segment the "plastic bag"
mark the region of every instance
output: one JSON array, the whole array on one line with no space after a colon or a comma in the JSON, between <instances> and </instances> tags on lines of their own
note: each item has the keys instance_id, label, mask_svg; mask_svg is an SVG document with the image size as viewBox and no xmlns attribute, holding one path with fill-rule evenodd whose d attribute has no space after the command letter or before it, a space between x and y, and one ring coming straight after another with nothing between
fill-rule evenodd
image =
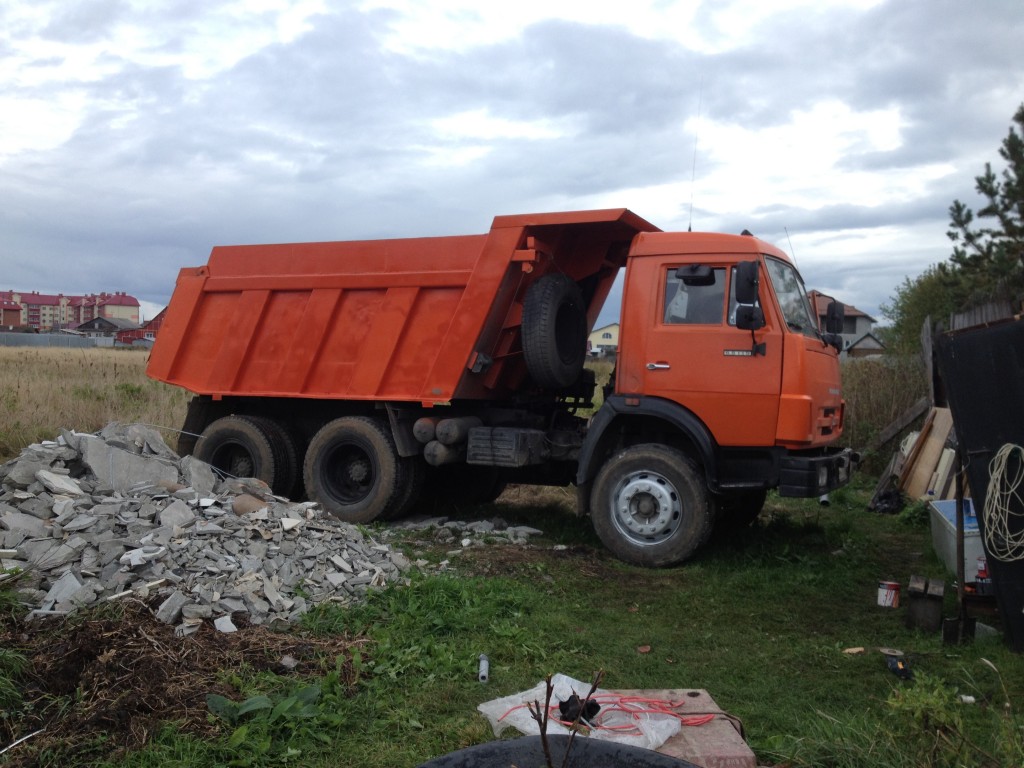
<instances>
[{"instance_id":1,"label":"plastic bag","mask_svg":"<svg viewBox=\"0 0 1024 768\"><path fill-rule=\"evenodd\" d=\"M599 688L591 698L601 704L601 710L591 722L589 737L655 750L680 730L680 720L672 714L644 712L618 695ZM543 708L545 702L546 686L543 681L529 690L480 704L477 708L491 723L495 736L499 736L504 729L510 726L527 735L536 735L540 733L539 725L530 714L528 704L538 701ZM559 673L552 676L553 693L549 704L553 709L547 728L548 734L569 734L570 730L556 721L559 702L565 701L576 693L582 700L590 690L591 685Z\"/></svg>"}]
</instances>

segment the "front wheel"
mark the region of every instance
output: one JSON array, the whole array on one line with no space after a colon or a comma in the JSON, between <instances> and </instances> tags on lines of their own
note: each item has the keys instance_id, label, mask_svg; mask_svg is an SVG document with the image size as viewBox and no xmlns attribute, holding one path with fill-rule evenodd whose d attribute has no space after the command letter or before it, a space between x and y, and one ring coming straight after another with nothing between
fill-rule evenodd
<instances>
[{"instance_id":1,"label":"front wheel","mask_svg":"<svg viewBox=\"0 0 1024 768\"><path fill-rule=\"evenodd\" d=\"M713 525L714 509L701 473L693 461L678 449L658 444L641 444L624 449L607 461L598 474L592 491L591 508L595 531L607 548L623 561L646 567L660 567L678 564L690 558L708 538Z\"/></svg>"}]
</instances>

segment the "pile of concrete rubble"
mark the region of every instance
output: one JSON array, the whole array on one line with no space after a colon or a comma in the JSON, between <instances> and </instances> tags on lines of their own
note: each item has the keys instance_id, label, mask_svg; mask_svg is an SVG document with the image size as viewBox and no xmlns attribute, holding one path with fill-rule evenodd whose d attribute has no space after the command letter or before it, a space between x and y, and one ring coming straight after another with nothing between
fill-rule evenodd
<instances>
[{"instance_id":1,"label":"pile of concrete rubble","mask_svg":"<svg viewBox=\"0 0 1024 768\"><path fill-rule=\"evenodd\" d=\"M294 503L272 495L266 485L255 479L220 479L209 465L189 457L179 458L152 428L112 424L94 435L63 432L57 440L28 446L20 457L0 466L0 565L8 578L19 572L16 588L33 615L65 614L83 606L130 597L154 599L158 617L174 625L181 636L195 631L208 618L222 631L233 631L232 614L246 613L250 624L292 621L314 605L329 601L347 603L359 598L368 588L399 579L410 564L402 554L328 515L312 502Z\"/></svg>"}]
</instances>

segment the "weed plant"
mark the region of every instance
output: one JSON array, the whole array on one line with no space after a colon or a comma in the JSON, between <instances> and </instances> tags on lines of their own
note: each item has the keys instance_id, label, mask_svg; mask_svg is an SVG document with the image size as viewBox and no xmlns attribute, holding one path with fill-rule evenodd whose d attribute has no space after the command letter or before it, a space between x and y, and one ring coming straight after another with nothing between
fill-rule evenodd
<instances>
[{"instance_id":1,"label":"weed plant","mask_svg":"<svg viewBox=\"0 0 1024 768\"><path fill-rule=\"evenodd\" d=\"M148 355L144 350L0 347L0 462L15 457L30 443L55 438L63 428L92 433L112 421L127 423L139 422L167 428L165 436L173 446L177 440L173 430L182 424L190 395L184 390L147 379L145 369Z\"/></svg>"}]
</instances>

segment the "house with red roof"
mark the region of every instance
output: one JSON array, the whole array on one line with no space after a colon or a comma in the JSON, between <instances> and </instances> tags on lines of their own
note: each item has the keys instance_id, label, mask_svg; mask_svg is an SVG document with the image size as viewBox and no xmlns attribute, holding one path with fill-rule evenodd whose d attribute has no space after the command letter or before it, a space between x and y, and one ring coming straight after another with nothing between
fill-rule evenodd
<instances>
[{"instance_id":1,"label":"house with red roof","mask_svg":"<svg viewBox=\"0 0 1024 768\"><path fill-rule=\"evenodd\" d=\"M884 354L885 345L873 332L874 318L851 305L844 304L844 326L841 334L844 340L843 357L866 357ZM828 305L833 299L812 289L808 295L819 324L819 328L824 329Z\"/></svg>"},{"instance_id":2,"label":"house with red roof","mask_svg":"<svg viewBox=\"0 0 1024 768\"><path fill-rule=\"evenodd\" d=\"M148 347L152 345L161 326L166 312L166 307L150 320L144 323L141 328L119 331L116 335L116 344L121 345L144 346Z\"/></svg>"}]
</instances>

